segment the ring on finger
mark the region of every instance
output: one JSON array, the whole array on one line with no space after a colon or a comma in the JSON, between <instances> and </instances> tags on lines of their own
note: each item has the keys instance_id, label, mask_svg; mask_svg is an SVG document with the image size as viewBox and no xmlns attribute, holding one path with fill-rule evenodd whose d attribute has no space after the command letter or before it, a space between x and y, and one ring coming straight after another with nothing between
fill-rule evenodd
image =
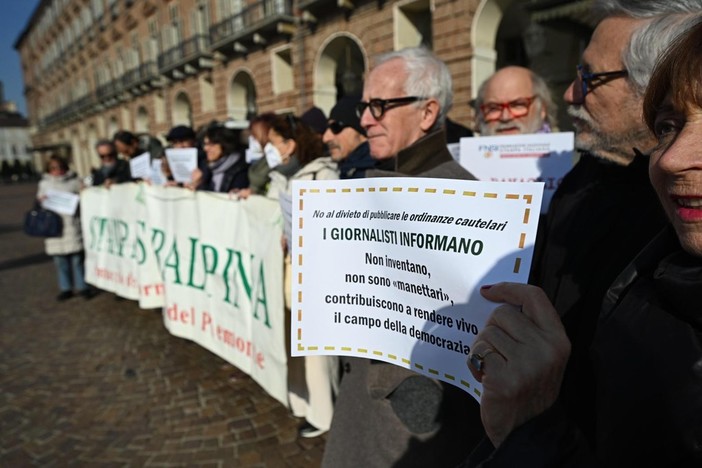
<instances>
[{"instance_id":1,"label":"ring on finger","mask_svg":"<svg viewBox=\"0 0 702 468\"><path fill-rule=\"evenodd\" d=\"M487 356L496 351L491 348L487 348L484 352L480 353L475 352L470 354L468 360L469 364L478 372L483 372L484 368L484 361Z\"/></svg>"}]
</instances>

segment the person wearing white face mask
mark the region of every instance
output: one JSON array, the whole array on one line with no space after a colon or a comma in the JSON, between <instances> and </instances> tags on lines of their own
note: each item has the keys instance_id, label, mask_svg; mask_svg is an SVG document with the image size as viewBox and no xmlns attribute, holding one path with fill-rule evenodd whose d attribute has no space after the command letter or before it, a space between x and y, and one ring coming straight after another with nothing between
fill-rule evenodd
<instances>
[{"instance_id":1,"label":"person wearing white face mask","mask_svg":"<svg viewBox=\"0 0 702 468\"><path fill-rule=\"evenodd\" d=\"M263 157L263 149L259 142L253 136L249 135L248 140L248 147L245 152L245 158L247 163L251 164L259 160Z\"/></svg>"},{"instance_id":2,"label":"person wearing white face mask","mask_svg":"<svg viewBox=\"0 0 702 468\"><path fill-rule=\"evenodd\" d=\"M283 163L283 158L278 148L269 142L265 146L263 149L263 153L266 161L269 167L274 168Z\"/></svg>"},{"instance_id":3,"label":"person wearing white face mask","mask_svg":"<svg viewBox=\"0 0 702 468\"><path fill-rule=\"evenodd\" d=\"M291 180L326 180L339 178L339 171L336 163L329 157L325 155L322 137L296 117L289 114L278 116L273 120L268 135L268 142L264 148L265 157L272 169L270 173L271 181L267 195L272 198L278 198L281 193L291 193ZM306 418L298 431L300 437L309 438L318 436L329 430L333 413L333 394L338 388L338 358L334 356L308 356L303 358L290 358L288 365L288 384L290 408L295 416ZM284 284L286 310L290 308L291 280L292 272L290 247L287 239L283 235L283 247L285 251ZM285 326L289 327L289 320Z\"/></svg>"},{"instance_id":4,"label":"person wearing white face mask","mask_svg":"<svg viewBox=\"0 0 702 468\"><path fill-rule=\"evenodd\" d=\"M339 178L338 166L328 157L324 157L324 149L321 137L299 119L291 114L276 116L271 125L268 134L268 142L264 147L264 154L271 171L269 175L271 180L267 193L268 197L277 199L280 191L290 191L289 179L310 179L319 180Z\"/></svg>"},{"instance_id":5,"label":"person wearing white face mask","mask_svg":"<svg viewBox=\"0 0 702 468\"><path fill-rule=\"evenodd\" d=\"M249 125L249 147L246 153L246 160L250 164L248 174L250 184L248 188L239 192L239 197L244 198L251 194L265 194L267 190L267 186L270 181L269 174L272 167L264 156L264 148L268 142L268 132L272 122L276 116L272 113L264 113L252 118Z\"/></svg>"}]
</instances>

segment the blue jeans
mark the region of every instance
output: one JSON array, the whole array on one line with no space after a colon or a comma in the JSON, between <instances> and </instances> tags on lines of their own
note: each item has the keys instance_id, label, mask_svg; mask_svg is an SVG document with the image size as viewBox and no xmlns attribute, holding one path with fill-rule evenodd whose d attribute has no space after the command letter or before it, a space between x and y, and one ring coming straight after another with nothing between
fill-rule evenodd
<instances>
[{"instance_id":1,"label":"blue jeans","mask_svg":"<svg viewBox=\"0 0 702 468\"><path fill-rule=\"evenodd\" d=\"M84 291L87 287L84 278L84 273L83 252L64 255L55 255L53 258L58 274L58 281L61 292L74 290L74 287L78 291Z\"/></svg>"}]
</instances>

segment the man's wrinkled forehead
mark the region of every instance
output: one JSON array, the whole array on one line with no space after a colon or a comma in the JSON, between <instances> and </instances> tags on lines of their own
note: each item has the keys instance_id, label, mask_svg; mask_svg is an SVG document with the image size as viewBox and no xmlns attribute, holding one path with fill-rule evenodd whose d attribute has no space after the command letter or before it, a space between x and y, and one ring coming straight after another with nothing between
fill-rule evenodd
<instances>
[{"instance_id":1,"label":"man's wrinkled forehead","mask_svg":"<svg viewBox=\"0 0 702 468\"><path fill-rule=\"evenodd\" d=\"M525 69L514 67L508 67L495 73L495 74L486 85L483 100L484 103L495 102L508 102L516 99L530 97L533 95L533 85L530 73Z\"/></svg>"},{"instance_id":2,"label":"man's wrinkled forehead","mask_svg":"<svg viewBox=\"0 0 702 468\"><path fill-rule=\"evenodd\" d=\"M395 58L381 64L371 70L364 84L364 91L363 96L365 100L377 98L381 99L400 96L404 94L405 83L407 75L403 61L399 58Z\"/></svg>"}]
</instances>

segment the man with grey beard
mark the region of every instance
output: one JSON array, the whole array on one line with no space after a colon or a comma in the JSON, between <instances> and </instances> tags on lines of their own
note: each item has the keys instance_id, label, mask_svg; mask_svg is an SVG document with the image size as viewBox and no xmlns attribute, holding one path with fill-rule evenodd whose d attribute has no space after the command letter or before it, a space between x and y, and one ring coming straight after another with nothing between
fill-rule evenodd
<instances>
[{"instance_id":1,"label":"man with grey beard","mask_svg":"<svg viewBox=\"0 0 702 468\"><path fill-rule=\"evenodd\" d=\"M529 69L517 66L508 66L499 70L483 82L478 91L475 106L478 122L478 126L481 136L541 133L551 131L555 125L555 106L552 100L549 89L544 79Z\"/></svg>"},{"instance_id":2,"label":"man with grey beard","mask_svg":"<svg viewBox=\"0 0 702 468\"><path fill-rule=\"evenodd\" d=\"M560 315L572 345L572 352L563 383L561 399L591 442L594 432L593 409L583 402L583 397L595 393L589 350L603 297L613 280L664 225L665 218L648 178L648 155L657 143L642 121L642 102L643 94L657 58L678 34L690 27L702 11L702 0L683 0L678 2L633 0L596 0L593 7L600 20L583 55L575 79L564 94L576 131L575 146L582 153L579 162L566 176L555 193L548 212L545 228L539 235L530 281L544 290Z\"/></svg>"}]
</instances>

